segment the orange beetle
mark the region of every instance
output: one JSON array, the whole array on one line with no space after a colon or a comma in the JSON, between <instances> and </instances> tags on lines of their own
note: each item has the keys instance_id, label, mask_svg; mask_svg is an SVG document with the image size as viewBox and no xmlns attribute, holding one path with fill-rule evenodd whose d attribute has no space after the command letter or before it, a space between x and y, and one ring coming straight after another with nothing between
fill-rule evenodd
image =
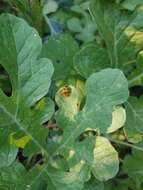
<instances>
[{"instance_id":1,"label":"orange beetle","mask_svg":"<svg viewBox=\"0 0 143 190\"><path fill-rule=\"evenodd\" d=\"M69 97L71 94L71 87L70 87L67 85L64 86L64 87L60 89L60 94L65 97Z\"/></svg>"}]
</instances>

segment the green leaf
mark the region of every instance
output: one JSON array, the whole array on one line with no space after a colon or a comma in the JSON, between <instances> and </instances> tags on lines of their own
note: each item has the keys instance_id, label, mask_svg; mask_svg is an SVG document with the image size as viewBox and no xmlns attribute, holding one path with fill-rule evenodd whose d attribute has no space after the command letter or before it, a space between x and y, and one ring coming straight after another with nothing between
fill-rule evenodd
<instances>
[{"instance_id":1,"label":"green leaf","mask_svg":"<svg viewBox=\"0 0 143 190\"><path fill-rule=\"evenodd\" d=\"M71 8L72 13L74 13L75 14L71 18L67 20L67 26L70 31L74 34L76 39L82 42L92 42L95 38L96 26L90 16L89 11L89 1L85 2L82 2L82 1L77 4L79 5L73 5Z\"/></svg>"},{"instance_id":2,"label":"green leaf","mask_svg":"<svg viewBox=\"0 0 143 190\"><path fill-rule=\"evenodd\" d=\"M49 0L48 2L44 4L43 13L44 15L48 15L47 14L55 12L58 8L58 3L57 5L56 1L52 0Z\"/></svg>"},{"instance_id":3,"label":"green leaf","mask_svg":"<svg viewBox=\"0 0 143 190\"><path fill-rule=\"evenodd\" d=\"M81 160L81 161L77 163L73 166L69 169L71 170L69 171L74 172L79 176L81 176L79 177L83 180L82 181L86 182L90 179L91 175L90 168L87 164L83 163L85 162ZM75 156L76 158L76 155Z\"/></svg>"},{"instance_id":4,"label":"green leaf","mask_svg":"<svg viewBox=\"0 0 143 190\"><path fill-rule=\"evenodd\" d=\"M43 49L41 54L41 58L42 56L51 59L54 65L55 70L54 74L54 78L55 80L59 80L67 78L73 73L73 57L76 52L77 52L78 48L78 46L76 42L70 35L60 35L58 36L49 38L47 43L43 45Z\"/></svg>"},{"instance_id":5,"label":"green leaf","mask_svg":"<svg viewBox=\"0 0 143 190\"><path fill-rule=\"evenodd\" d=\"M79 142L76 142L70 150L69 150L67 158L64 154L69 164L70 171L75 172L82 178L84 182L87 182L91 177L91 167L90 167L92 163L93 159L93 152L95 144L95 137L92 138L88 137L83 140ZM86 151L86 155L85 153Z\"/></svg>"},{"instance_id":6,"label":"green leaf","mask_svg":"<svg viewBox=\"0 0 143 190\"><path fill-rule=\"evenodd\" d=\"M133 11L138 5L143 4L142 0L124 0L121 4L124 9L125 7L125 9Z\"/></svg>"},{"instance_id":7,"label":"green leaf","mask_svg":"<svg viewBox=\"0 0 143 190\"><path fill-rule=\"evenodd\" d=\"M75 33L75 35L76 39L77 39L84 42L92 42L95 38L95 34L96 28L95 24L91 21L89 20L88 19L86 23L84 20L84 27L81 25L83 25L83 21L82 23L81 19L79 19L75 17L76 18L72 17L74 18L69 19L67 22L68 29L74 33Z\"/></svg>"},{"instance_id":8,"label":"green leaf","mask_svg":"<svg viewBox=\"0 0 143 190\"><path fill-rule=\"evenodd\" d=\"M94 74L89 77L86 83L86 102L84 107L82 111L78 113L72 123L66 126L64 131L64 135L62 143L64 144L64 148L67 145L71 144L79 135L87 129L90 128L95 129L101 132L101 133L105 133L107 132L107 128L111 125L112 121L112 117L113 107L119 105L123 103L127 100L129 94L128 89L128 84L126 79L121 71L117 69L106 69Z\"/></svg>"},{"instance_id":9,"label":"green leaf","mask_svg":"<svg viewBox=\"0 0 143 190\"><path fill-rule=\"evenodd\" d=\"M99 136L91 138L89 138L89 137L80 142L75 144L76 155L74 151L72 154L74 155L74 153L77 160L77 161L83 164L88 166L88 170L93 173L93 174L98 180L102 181L106 181L109 179L113 178L117 173L119 168L119 164L118 153L106 138ZM79 165L80 164L77 164L77 168ZM85 153L86 151L86 155Z\"/></svg>"},{"instance_id":10,"label":"green leaf","mask_svg":"<svg viewBox=\"0 0 143 190\"><path fill-rule=\"evenodd\" d=\"M30 1L20 0L21 1L14 0L10 0L10 1L8 0L8 3L12 6L11 7L16 9L17 10L17 14L21 17L25 19L28 23L37 29L41 36L43 32L42 29L43 31L42 25L43 27L43 23L42 6L40 1L39 3L39 0Z\"/></svg>"},{"instance_id":11,"label":"green leaf","mask_svg":"<svg viewBox=\"0 0 143 190\"><path fill-rule=\"evenodd\" d=\"M44 174L43 176L44 170L43 172L37 167L32 169L28 171L25 169L23 165L18 162L14 162L10 167L4 167L0 172L0 189L3 190L20 190L18 189L25 190L39 190L40 185L43 179L44 179ZM37 174L39 174L40 173L39 177ZM46 190L45 188L44 190Z\"/></svg>"},{"instance_id":12,"label":"green leaf","mask_svg":"<svg viewBox=\"0 0 143 190\"><path fill-rule=\"evenodd\" d=\"M140 151L133 151L133 154L131 155L127 155L125 158L123 165L123 171L128 174L129 177L136 183L136 187L141 187L141 186L143 179L143 168L142 161L143 153Z\"/></svg>"},{"instance_id":13,"label":"green leaf","mask_svg":"<svg viewBox=\"0 0 143 190\"><path fill-rule=\"evenodd\" d=\"M74 17L72 18L67 21L67 25L70 31L71 30L73 32L81 32L82 30L82 28L81 23L79 19L75 17L74 19Z\"/></svg>"},{"instance_id":14,"label":"green leaf","mask_svg":"<svg viewBox=\"0 0 143 190\"><path fill-rule=\"evenodd\" d=\"M54 103L50 98L45 97L41 99L36 105L34 109L35 112L33 117L36 119L37 116L37 120L41 120L40 123L42 124L46 122L50 119L51 119L51 118L54 114L55 109L54 106L55 106Z\"/></svg>"},{"instance_id":15,"label":"green leaf","mask_svg":"<svg viewBox=\"0 0 143 190\"><path fill-rule=\"evenodd\" d=\"M95 137L86 137L85 139L75 144L76 157L81 161L81 160L86 163L87 163L88 166L90 166L93 161L94 157L94 150L96 142L96 141ZM85 153L86 151L86 155Z\"/></svg>"},{"instance_id":16,"label":"green leaf","mask_svg":"<svg viewBox=\"0 0 143 190\"><path fill-rule=\"evenodd\" d=\"M70 172L65 172L57 171L54 169L48 169L47 176L49 177L48 180L48 190L54 190L52 189L59 190L81 190L83 187L83 183L80 178L76 173Z\"/></svg>"},{"instance_id":17,"label":"green leaf","mask_svg":"<svg viewBox=\"0 0 143 190\"><path fill-rule=\"evenodd\" d=\"M82 112L81 117L78 117L82 120L81 124L85 126L85 125L89 127L98 129L102 132L105 132L107 128L111 125L112 119L112 115L113 107L117 105L119 105L123 103L127 100L129 94L127 81L123 74L120 70L116 69L106 69L94 74L90 76L87 80L86 85L86 89L87 93L86 102Z\"/></svg>"},{"instance_id":18,"label":"green leaf","mask_svg":"<svg viewBox=\"0 0 143 190\"><path fill-rule=\"evenodd\" d=\"M117 178L115 179L116 182L116 179L117 179L117 182L116 184L114 181L112 181L110 180L104 184L104 190L129 190L131 188L132 189L136 189L137 190L137 187L131 184L133 184L133 181L128 179L129 178L125 179L122 179Z\"/></svg>"},{"instance_id":19,"label":"green leaf","mask_svg":"<svg viewBox=\"0 0 143 190\"><path fill-rule=\"evenodd\" d=\"M9 167L2 168L0 172L0 189L5 190L10 190L8 189L15 190L20 190L18 189L25 190L40 190L40 185L41 187L42 182L44 182L46 186L43 190L47 190L45 189L51 190L55 189L56 190L81 190L83 187L83 183L79 176L75 173L71 172L63 172L50 167L50 168L45 167L48 165L44 165L40 167L33 167L31 170L27 171L19 162L15 162Z\"/></svg>"},{"instance_id":20,"label":"green leaf","mask_svg":"<svg viewBox=\"0 0 143 190\"><path fill-rule=\"evenodd\" d=\"M110 61L108 57L108 53L105 50L102 45L98 44L92 44L88 45L84 45L81 49L81 50L77 52L74 58L74 66L77 71L85 78L88 78L92 73L100 71L101 69L109 66Z\"/></svg>"},{"instance_id":21,"label":"green leaf","mask_svg":"<svg viewBox=\"0 0 143 190\"><path fill-rule=\"evenodd\" d=\"M96 180L96 179L93 178L86 183L85 184L83 190L104 190L104 184L103 183Z\"/></svg>"},{"instance_id":22,"label":"green leaf","mask_svg":"<svg viewBox=\"0 0 143 190\"><path fill-rule=\"evenodd\" d=\"M119 169L119 160L117 151L114 148L108 140L106 138L99 136L95 137L88 137L83 140L82 141L75 144L75 152L74 149L71 149L69 153L68 160L71 164L70 166L72 171L73 171L73 169L77 168L81 171L80 172L86 167L84 166L88 166L88 168L87 168L90 173L92 172L95 177L100 181L106 181L114 177L117 173ZM79 167L81 163L84 168ZM86 175L86 178L89 179L87 176L89 175ZM84 170L84 173L88 172L86 171Z\"/></svg>"},{"instance_id":23,"label":"green leaf","mask_svg":"<svg viewBox=\"0 0 143 190\"><path fill-rule=\"evenodd\" d=\"M143 97L142 95L139 99L135 97L130 97L126 105L127 118L124 130L127 137L128 141L135 143L136 143L142 140L143 134L143 106L142 108L143 102Z\"/></svg>"},{"instance_id":24,"label":"green leaf","mask_svg":"<svg viewBox=\"0 0 143 190\"><path fill-rule=\"evenodd\" d=\"M14 146L13 146L10 144L9 131L1 129L0 136L0 160L1 160L0 164L0 168L7 167L11 165L14 161L16 158L18 152L18 148L17 148Z\"/></svg>"},{"instance_id":25,"label":"green leaf","mask_svg":"<svg viewBox=\"0 0 143 190\"><path fill-rule=\"evenodd\" d=\"M97 179L102 180L107 180L115 176L118 170L118 157L117 153L107 140L103 138L104 144L108 146L104 148L108 150L112 150L108 152L113 154L111 158L111 162L107 161L107 167L103 168L104 163L104 159L100 158L97 156L102 156L102 154L97 155L95 153L95 159L93 155L95 141L86 141L78 143L77 139L83 132L89 128L94 129L103 133L107 133L107 128L111 125L112 121L112 114L114 106L120 105L125 102L129 95L128 88L128 84L126 79L121 71L117 69L106 69L94 74L89 77L86 83L86 102L83 110L78 113L70 122L63 119L62 122L63 134L63 138L59 145L58 152L61 152L61 154L64 154L65 150L69 151L71 159L67 161L73 163L73 167L79 167L82 173L82 169L80 166L80 161L87 163L92 169L97 167L98 164L99 166L98 170L106 169L100 173ZM109 159L107 151L105 151L106 154L102 158ZM71 157L74 153L78 160ZM100 146L101 152L104 147ZM98 163L96 166L96 155ZM96 168L93 173L96 175ZM100 166L98 161L102 161ZM86 150L87 154L83 155ZM77 160L79 163L78 165ZM102 136L101 139L102 142ZM96 153L96 147L95 150Z\"/></svg>"},{"instance_id":26,"label":"green leaf","mask_svg":"<svg viewBox=\"0 0 143 190\"><path fill-rule=\"evenodd\" d=\"M130 87L132 86L139 85L143 85L143 71L142 73L143 67L143 51L141 51L138 56L137 61L136 70L135 68L131 74L130 74L128 78Z\"/></svg>"},{"instance_id":27,"label":"green leaf","mask_svg":"<svg viewBox=\"0 0 143 190\"><path fill-rule=\"evenodd\" d=\"M28 189L28 185L26 179L25 181L26 175L27 173L25 169L20 163L16 162L15 162L9 167L2 168L2 170L0 172L0 189L5 190L11 189L12 190L19 190L19 187L22 190L26 189L27 187Z\"/></svg>"},{"instance_id":28,"label":"green leaf","mask_svg":"<svg viewBox=\"0 0 143 190\"><path fill-rule=\"evenodd\" d=\"M0 47L1 57L0 62L7 71L10 77L13 89L13 96L16 98L20 93L19 101L25 102L28 104L32 105L47 93L50 85L51 80L51 76L53 72L53 68L49 60L44 58L38 60L37 58L42 46L41 40L36 30L28 26L26 22L11 15L2 15L0 18L0 22L1 26L0 33L1 34L0 41L1 45Z\"/></svg>"},{"instance_id":29,"label":"green leaf","mask_svg":"<svg viewBox=\"0 0 143 190\"><path fill-rule=\"evenodd\" d=\"M90 6L90 11L96 24L100 35L104 41L106 46L104 49L105 53L103 55L104 57L107 53L108 55L108 59L111 61L107 64L111 67L114 67L119 68L123 70L125 74L130 74L128 73L132 71L134 65L136 64L136 60L139 52L142 50L143 46L142 47L143 41L142 42L143 36L142 28L143 28L142 22L140 22L143 18L143 11L142 6L138 7L134 12L130 13L131 12L126 12L119 7L116 3L112 1L100 0L92 0ZM100 58L98 62L102 62L100 60Z\"/></svg>"},{"instance_id":30,"label":"green leaf","mask_svg":"<svg viewBox=\"0 0 143 190\"><path fill-rule=\"evenodd\" d=\"M33 113L30 108L32 106L45 95L47 94L51 82L51 78L53 73L53 67L50 61L44 58L38 60L38 56L40 52L42 47L42 43L40 38L36 30L28 25L25 21L12 15L8 14L4 14L0 16L0 63L5 69L9 75L11 81L12 87L12 93L11 97L7 97L0 89L0 110L1 114L0 121L0 127L11 127L12 131L18 133L20 132L31 136L32 141L38 149L42 149L43 144L45 144L44 140L41 139L41 136L45 137L45 129L41 127L41 121L34 118Z\"/></svg>"}]
</instances>

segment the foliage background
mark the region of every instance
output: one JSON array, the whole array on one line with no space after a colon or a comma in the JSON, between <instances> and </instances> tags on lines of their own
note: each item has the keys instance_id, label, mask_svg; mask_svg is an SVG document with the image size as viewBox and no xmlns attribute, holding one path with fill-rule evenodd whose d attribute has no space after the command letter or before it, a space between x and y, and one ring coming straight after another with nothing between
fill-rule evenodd
<instances>
[{"instance_id":1,"label":"foliage background","mask_svg":"<svg viewBox=\"0 0 143 190\"><path fill-rule=\"evenodd\" d=\"M0 7L0 120L0 189L7 190L31 189L36 190L86 190L143 190L143 169L142 165L143 151L143 122L142 118L143 112L143 103L142 99L143 67L143 0L48 0L20 0L0 0ZM65 86L68 91L70 97L65 97Z\"/></svg>"}]
</instances>

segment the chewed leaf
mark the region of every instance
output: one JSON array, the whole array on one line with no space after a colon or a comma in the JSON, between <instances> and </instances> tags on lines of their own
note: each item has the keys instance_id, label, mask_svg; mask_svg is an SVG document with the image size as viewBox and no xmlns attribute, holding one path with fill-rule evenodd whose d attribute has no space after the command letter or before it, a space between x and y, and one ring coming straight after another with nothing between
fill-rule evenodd
<instances>
[{"instance_id":1,"label":"chewed leaf","mask_svg":"<svg viewBox=\"0 0 143 190\"><path fill-rule=\"evenodd\" d=\"M107 132L110 133L114 132L122 127L123 127L124 123L125 125L126 117L126 110L121 106L117 106L113 112L112 115L112 123L110 127L108 128Z\"/></svg>"}]
</instances>

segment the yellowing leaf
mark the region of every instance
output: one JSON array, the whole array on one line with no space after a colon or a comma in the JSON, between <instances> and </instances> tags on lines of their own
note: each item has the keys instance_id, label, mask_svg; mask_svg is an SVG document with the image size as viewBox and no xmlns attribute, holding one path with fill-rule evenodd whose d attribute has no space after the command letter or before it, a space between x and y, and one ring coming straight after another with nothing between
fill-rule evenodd
<instances>
[{"instance_id":1,"label":"yellowing leaf","mask_svg":"<svg viewBox=\"0 0 143 190\"><path fill-rule=\"evenodd\" d=\"M116 175L118 171L119 167L119 163L118 154L114 148L108 140L109 139L107 139L103 137L96 137L96 143L94 151L94 160L92 168L92 172L95 177L99 180L101 181L105 181L110 179Z\"/></svg>"},{"instance_id":2,"label":"yellowing leaf","mask_svg":"<svg viewBox=\"0 0 143 190\"><path fill-rule=\"evenodd\" d=\"M110 133L114 132L119 129L125 124L126 118L126 112L124 108L120 106L117 106L113 112L112 115L112 123L110 127L108 128L107 132Z\"/></svg>"},{"instance_id":3,"label":"yellowing leaf","mask_svg":"<svg viewBox=\"0 0 143 190\"><path fill-rule=\"evenodd\" d=\"M22 137L23 138L17 139L14 138L14 134L11 134L10 137L10 144L13 145L14 145L19 148L24 148L31 138L31 137L27 135Z\"/></svg>"},{"instance_id":4,"label":"yellowing leaf","mask_svg":"<svg viewBox=\"0 0 143 190\"><path fill-rule=\"evenodd\" d=\"M78 112L78 110L79 96L77 91L76 88L70 85L71 86L65 86L60 88L57 93L55 99L57 104L59 108L59 113L65 115L66 117L73 118Z\"/></svg>"}]
</instances>

